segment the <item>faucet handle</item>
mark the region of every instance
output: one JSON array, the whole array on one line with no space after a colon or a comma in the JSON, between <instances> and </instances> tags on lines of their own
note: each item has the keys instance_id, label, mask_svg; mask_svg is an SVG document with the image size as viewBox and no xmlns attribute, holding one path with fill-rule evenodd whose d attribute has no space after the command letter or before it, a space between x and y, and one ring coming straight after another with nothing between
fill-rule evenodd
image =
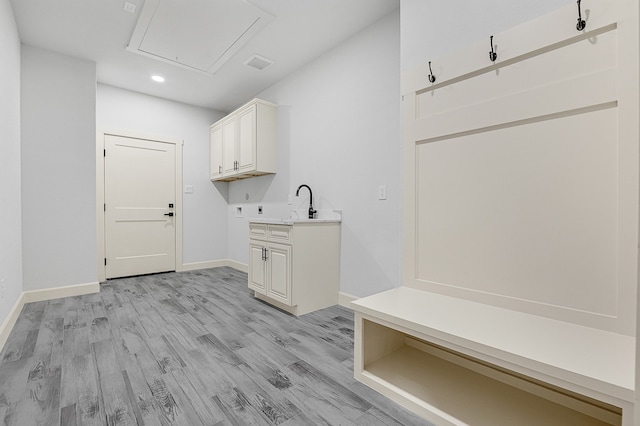
<instances>
[{"instance_id":1,"label":"faucet handle","mask_svg":"<svg viewBox=\"0 0 640 426\"><path fill-rule=\"evenodd\" d=\"M309 209L308 213L309 213L308 217L309 219L313 219L315 214L316 212L317 214L317 210L314 210L313 207L310 206Z\"/></svg>"}]
</instances>

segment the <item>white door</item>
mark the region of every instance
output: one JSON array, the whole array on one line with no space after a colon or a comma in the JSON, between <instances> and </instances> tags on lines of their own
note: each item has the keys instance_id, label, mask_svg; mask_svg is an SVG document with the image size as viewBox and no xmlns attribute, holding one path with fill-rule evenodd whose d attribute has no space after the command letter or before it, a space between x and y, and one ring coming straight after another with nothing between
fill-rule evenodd
<instances>
[{"instance_id":1,"label":"white door","mask_svg":"<svg viewBox=\"0 0 640 426\"><path fill-rule=\"evenodd\" d=\"M105 135L105 223L106 277L111 278L175 270L176 261L175 256L176 235L175 228L175 181L176 177L175 162L175 144L110 135Z\"/></svg>"},{"instance_id":2,"label":"white door","mask_svg":"<svg viewBox=\"0 0 640 426\"><path fill-rule=\"evenodd\" d=\"M223 172L224 176L229 176L235 174L237 169L236 152L237 128L237 122L235 117L223 123L223 131L222 135L223 139Z\"/></svg>"},{"instance_id":3,"label":"white door","mask_svg":"<svg viewBox=\"0 0 640 426\"><path fill-rule=\"evenodd\" d=\"M256 129L257 125L256 120L256 113L257 109L256 105L252 105L252 106L240 112L238 116L238 167L239 171L248 171L255 170L256 144Z\"/></svg>"},{"instance_id":4,"label":"white door","mask_svg":"<svg viewBox=\"0 0 640 426\"><path fill-rule=\"evenodd\" d=\"M268 279L269 285L268 296L291 306L291 246L271 243L268 247L267 256Z\"/></svg>"},{"instance_id":5,"label":"white door","mask_svg":"<svg viewBox=\"0 0 640 426\"><path fill-rule=\"evenodd\" d=\"M257 292L264 294L266 293L266 280L265 247L264 243L258 242L250 239L250 248L249 271L248 275L249 287Z\"/></svg>"},{"instance_id":6,"label":"white door","mask_svg":"<svg viewBox=\"0 0 640 426\"><path fill-rule=\"evenodd\" d=\"M210 131L210 171L211 179L219 178L223 176L223 150L222 125L214 127Z\"/></svg>"}]
</instances>

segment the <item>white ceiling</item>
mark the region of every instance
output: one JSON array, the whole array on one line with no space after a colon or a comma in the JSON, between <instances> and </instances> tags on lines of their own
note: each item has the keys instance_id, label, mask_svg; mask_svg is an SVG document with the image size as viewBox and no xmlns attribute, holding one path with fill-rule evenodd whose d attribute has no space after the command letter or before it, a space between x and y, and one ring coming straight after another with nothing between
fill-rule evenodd
<instances>
[{"instance_id":1,"label":"white ceiling","mask_svg":"<svg viewBox=\"0 0 640 426\"><path fill-rule=\"evenodd\" d=\"M226 112L230 111L315 58L398 8L400 0L251 0L250 3L274 18L235 53L213 74L190 69L127 51L145 0L11 0L22 43L96 62L98 82L134 91ZM274 64L261 71L242 64L254 53L272 60ZM187 7L201 7L204 14L209 7L201 0L161 0L167 2L182 3ZM192 39L191 35L177 33L186 26L182 23L169 30L175 32L175 39ZM153 73L166 77L165 83L155 83L149 78ZM124 10L125 1L137 6L134 14Z\"/></svg>"}]
</instances>

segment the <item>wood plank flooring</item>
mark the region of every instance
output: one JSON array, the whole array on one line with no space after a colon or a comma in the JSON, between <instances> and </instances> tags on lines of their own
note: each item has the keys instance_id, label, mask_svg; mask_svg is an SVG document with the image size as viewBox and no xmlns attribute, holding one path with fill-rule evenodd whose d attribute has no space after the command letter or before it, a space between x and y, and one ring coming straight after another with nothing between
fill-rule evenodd
<instances>
[{"instance_id":1,"label":"wood plank flooring","mask_svg":"<svg viewBox=\"0 0 640 426\"><path fill-rule=\"evenodd\" d=\"M428 423L391 401L353 379L353 312L337 306L295 318L255 299L247 287L247 274L226 267L179 273L171 273L111 280L101 285L101 293L26 304L0 356L0 420L6 425L190 425L369 425L424 425Z\"/></svg>"}]
</instances>

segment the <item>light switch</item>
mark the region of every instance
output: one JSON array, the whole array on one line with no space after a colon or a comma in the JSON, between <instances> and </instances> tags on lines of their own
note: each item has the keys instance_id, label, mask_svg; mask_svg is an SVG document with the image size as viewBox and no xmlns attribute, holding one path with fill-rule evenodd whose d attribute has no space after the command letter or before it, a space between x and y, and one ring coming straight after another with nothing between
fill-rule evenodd
<instances>
[{"instance_id":1,"label":"light switch","mask_svg":"<svg viewBox=\"0 0 640 426\"><path fill-rule=\"evenodd\" d=\"M193 185L185 185L184 189L184 193L187 194L193 194Z\"/></svg>"},{"instance_id":2,"label":"light switch","mask_svg":"<svg viewBox=\"0 0 640 426\"><path fill-rule=\"evenodd\" d=\"M379 188L379 200L386 200L387 198L387 189L386 185L380 185Z\"/></svg>"}]
</instances>

